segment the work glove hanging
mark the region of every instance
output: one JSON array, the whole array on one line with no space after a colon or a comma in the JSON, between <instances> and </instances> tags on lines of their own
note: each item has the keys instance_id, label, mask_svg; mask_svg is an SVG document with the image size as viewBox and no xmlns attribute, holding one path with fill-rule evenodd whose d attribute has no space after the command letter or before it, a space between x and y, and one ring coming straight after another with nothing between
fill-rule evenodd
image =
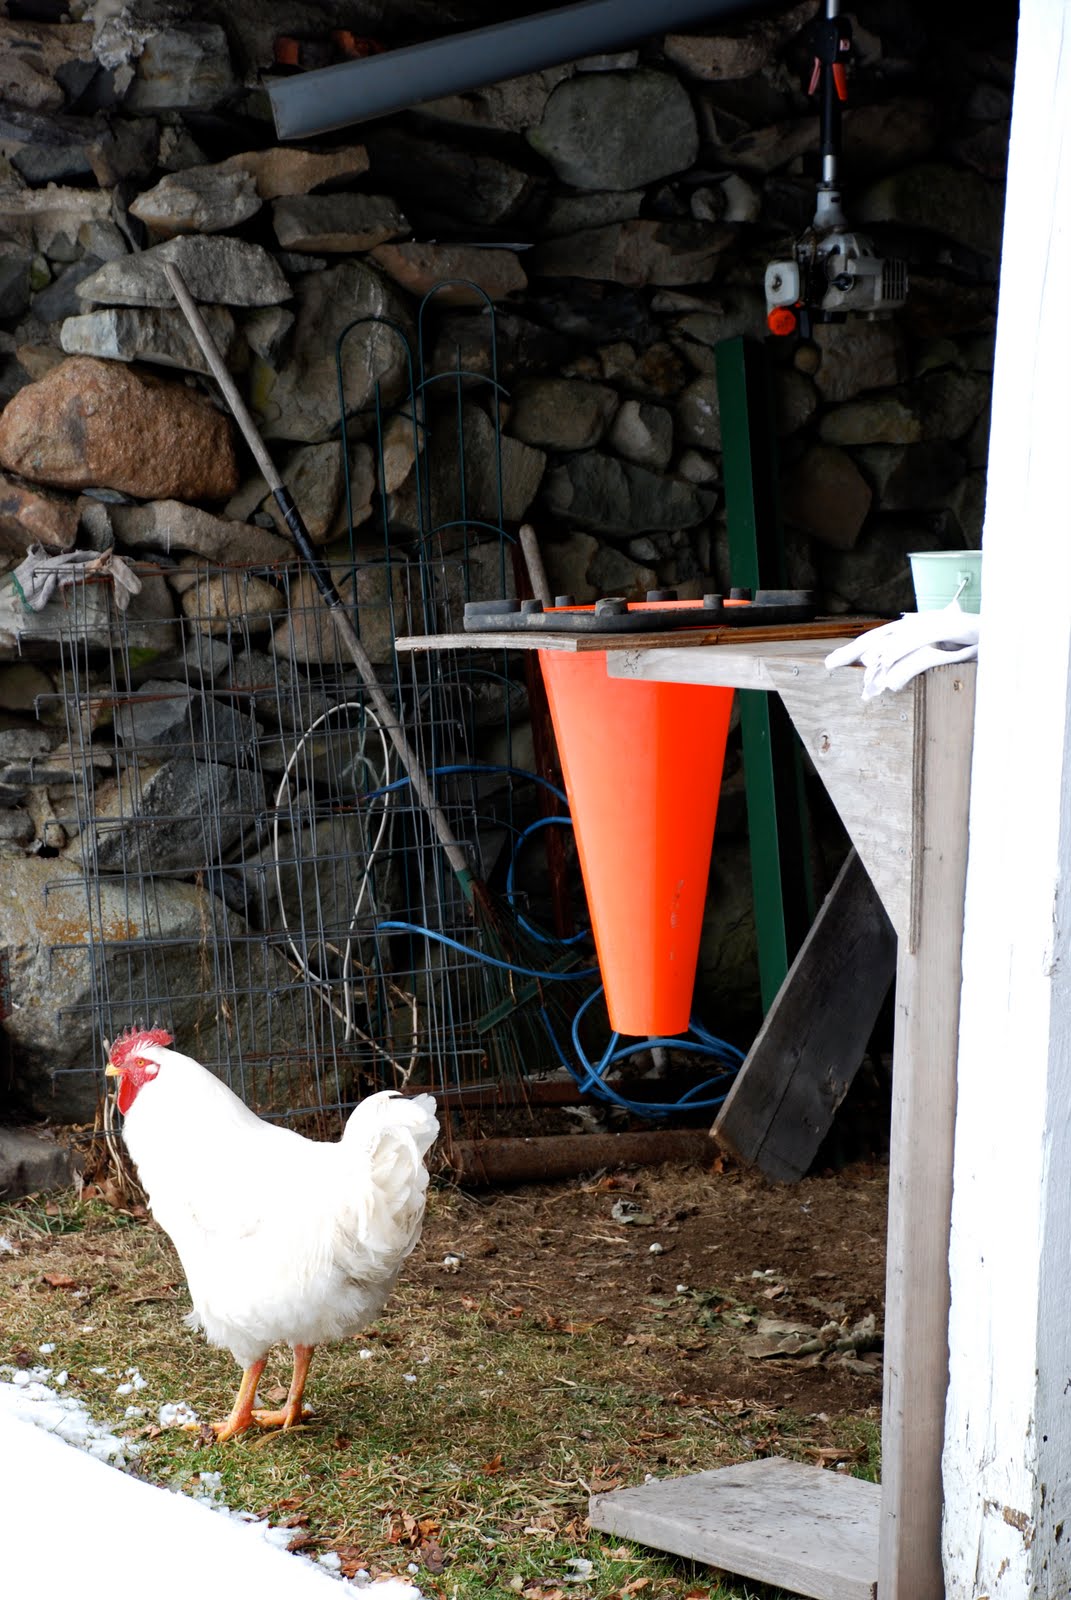
<instances>
[{"instance_id":1,"label":"work glove hanging","mask_svg":"<svg viewBox=\"0 0 1071 1600\"><path fill-rule=\"evenodd\" d=\"M956 600L942 609L904 614L897 620L865 633L855 640L831 652L825 659L825 666L830 670L858 662L864 666L862 698L868 700L887 690L899 690L920 673L934 666L965 661L977 657L981 620L978 614L964 612Z\"/></svg>"}]
</instances>

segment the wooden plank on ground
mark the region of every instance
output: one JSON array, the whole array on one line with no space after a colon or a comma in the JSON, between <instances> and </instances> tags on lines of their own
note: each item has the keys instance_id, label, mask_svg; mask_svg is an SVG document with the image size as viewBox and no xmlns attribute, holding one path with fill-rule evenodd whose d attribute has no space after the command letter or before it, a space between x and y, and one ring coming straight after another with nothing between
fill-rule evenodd
<instances>
[{"instance_id":1,"label":"wooden plank on ground","mask_svg":"<svg viewBox=\"0 0 1071 1600\"><path fill-rule=\"evenodd\" d=\"M896 934L855 848L851 849L758 1034L715 1123L714 1136L725 1149L777 1181L798 1181L808 1170L855 1075L896 969Z\"/></svg>"},{"instance_id":2,"label":"wooden plank on ground","mask_svg":"<svg viewBox=\"0 0 1071 1600\"><path fill-rule=\"evenodd\" d=\"M877 1589L879 1487L846 1475L774 1457L669 1480L655 1481L590 1497L589 1516L592 1527L754 1580L779 1586L811 1600L875 1600Z\"/></svg>"}]
</instances>

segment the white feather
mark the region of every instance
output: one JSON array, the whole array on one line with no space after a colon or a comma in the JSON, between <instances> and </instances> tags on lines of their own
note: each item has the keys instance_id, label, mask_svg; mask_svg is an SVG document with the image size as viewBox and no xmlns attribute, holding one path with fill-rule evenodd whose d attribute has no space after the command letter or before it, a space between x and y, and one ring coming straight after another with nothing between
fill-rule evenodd
<instances>
[{"instance_id":1,"label":"white feather","mask_svg":"<svg viewBox=\"0 0 1071 1600\"><path fill-rule=\"evenodd\" d=\"M138 1054L159 1064L158 1075L143 1085L125 1119L124 1136L155 1217L174 1242L186 1273L193 1305L192 1323L203 1328L210 1342L229 1349L244 1369L276 1343L312 1345L354 1334L377 1317L421 1232L428 1178L423 1159L438 1133L434 1101L428 1094L407 1099L390 1090L372 1095L355 1108L338 1143L317 1142L258 1118L219 1080L193 1059L160 1046L145 1046Z\"/></svg>"}]
</instances>

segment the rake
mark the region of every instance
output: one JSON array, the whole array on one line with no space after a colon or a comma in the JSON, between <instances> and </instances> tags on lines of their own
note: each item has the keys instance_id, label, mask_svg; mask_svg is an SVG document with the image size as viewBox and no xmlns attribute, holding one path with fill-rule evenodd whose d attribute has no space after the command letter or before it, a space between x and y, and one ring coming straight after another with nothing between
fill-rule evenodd
<instances>
[{"instance_id":1,"label":"rake","mask_svg":"<svg viewBox=\"0 0 1071 1600\"><path fill-rule=\"evenodd\" d=\"M327 607L339 640L353 661L381 729L390 740L420 806L429 821L472 914L479 944L472 953L488 968L490 1000L478 1028L499 1071L521 1076L547 1064L565 1065L562 1043L576 1005L568 1005L564 987L597 975L597 971L576 971L580 953L569 947L548 963L546 945L527 933L512 903L498 899L472 868L464 848L435 797L426 772L378 678L326 564L314 546L300 512L275 465L178 268L168 262L165 270L170 286L234 418L265 479L299 553ZM444 936L403 921L382 923L383 930L420 934L449 943Z\"/></svg>"}]
</instances>

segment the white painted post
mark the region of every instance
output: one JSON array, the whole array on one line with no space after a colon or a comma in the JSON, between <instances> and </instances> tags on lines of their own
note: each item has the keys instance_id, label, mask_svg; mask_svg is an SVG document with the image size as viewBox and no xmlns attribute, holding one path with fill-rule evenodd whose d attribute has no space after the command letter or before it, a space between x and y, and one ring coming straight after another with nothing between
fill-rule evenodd
<instances>
[{"instance_id":1,"label":"white painted post","mask_svg":"<svg viewBox=\"0 0 1071 1600\"><path fill-rule=\"evenodd\" d=\"M978 675L965 920L951 1250L950 1376L944 1454L944 1561L947 1600L1066 1600L1071 1591L1071 734L1069 719L1071 622L1071 7L1066 0L1022 0L1007 191L984 548L983 633Z\"/></svg>"}]
</instances>

